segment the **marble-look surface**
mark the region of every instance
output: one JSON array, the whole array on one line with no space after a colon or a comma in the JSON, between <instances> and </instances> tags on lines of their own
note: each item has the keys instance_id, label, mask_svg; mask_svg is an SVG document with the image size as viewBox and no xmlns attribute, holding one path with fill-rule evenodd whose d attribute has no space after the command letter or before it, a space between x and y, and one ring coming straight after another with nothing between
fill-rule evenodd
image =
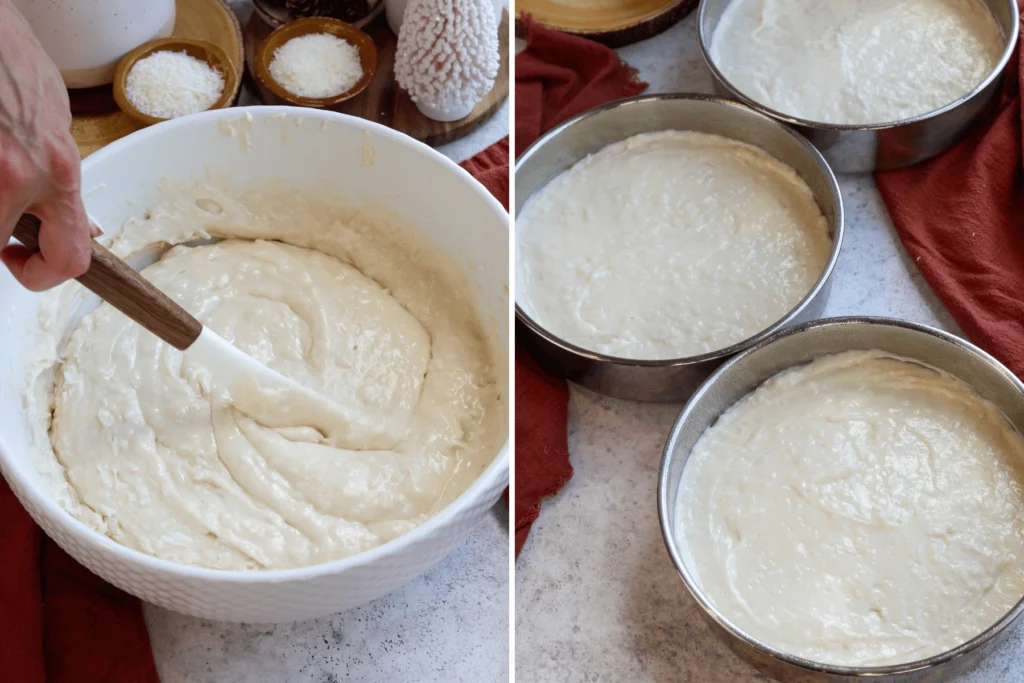
<instances>
[{"instance_id":1,"label":"marble-look surface","mask_svg":"<svg viewBox=\"0 0 1024 683\"><path fill-rule=\"evenodd\" d=\"M275 625L226 623L193 618L150 605L144 606L153 652L162 683L282 683L399 682L471 683L508 681L508 596L508 507L500 503L482 525L435 567L404 587L361 608L307 621Z\"/></svg>"},{"instance_id":2,"label":"marble-look surface","mask_svg":"<svg viewBox=\"0 0 1024 683\"><path fill-rule=\"evenodd\" d=\"M361 608L313 620L281 625L246 625L195 619L150 605L144 607L155 659L163 683L315 683L411 681L449 683L507 681L509 669L508 629L509 617L508 549L509 545L507 505L502 500L483 523L438 565L403 588ZM456 162L468 158L508 134L508 104L483 127L468 137L439 149ZM244 23L252 9L248 0L237 0L230 3ZM239 104L258 104L251 92L243 91Z\"/></svg>"},{"instance_id":3,"label":"marble-look surface","mask_svg":"<svg viewBox=\"0 0 1024 683\"><path fill-rule=\"evenodd\" d=\"M680 581L664 547L657 518L656 479L664 440L681 406L639 404L605 398L573 386L569 419L569 445L575 476L558 495L547 500L515 567L516 680L520 683L623 681L634 683L744 683L769 680L731 653L705 625L695 604ZM870 176L840 178L848 228L825 315L886 315L931 324L957 333L958 329L902 249ZM711 92L711 82L697 48L695 19L693 15L664 34L618 51L650 84L649 92ZM1024 680L1024 632L1020 628L974 671L948 683L1005 683Z\"/></svg>"}]
</instances>

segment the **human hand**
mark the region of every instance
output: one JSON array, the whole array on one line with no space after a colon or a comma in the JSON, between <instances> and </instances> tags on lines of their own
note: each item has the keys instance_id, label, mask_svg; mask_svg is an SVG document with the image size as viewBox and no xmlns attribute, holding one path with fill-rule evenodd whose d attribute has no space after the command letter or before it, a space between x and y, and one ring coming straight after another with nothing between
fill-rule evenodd
<instances>
[{"instance_id":1,"label":"human hand","mask_svg":"<svg viewBox=\"0 0 1024 683\"><path fill-rule=\"evenodd\" d=\"M0 258L22 285L36 291L47 289L85 272L90 262L90 237L98 235L99 230L90 226L81 196L80 157L70 131L71 116L68 96L58 69L47 56L24 19L8 0L0 0L0 163ZM41 219L38 253L19 245L7 244L19 217L28 211Z\"/></svg>"}]
</instances>

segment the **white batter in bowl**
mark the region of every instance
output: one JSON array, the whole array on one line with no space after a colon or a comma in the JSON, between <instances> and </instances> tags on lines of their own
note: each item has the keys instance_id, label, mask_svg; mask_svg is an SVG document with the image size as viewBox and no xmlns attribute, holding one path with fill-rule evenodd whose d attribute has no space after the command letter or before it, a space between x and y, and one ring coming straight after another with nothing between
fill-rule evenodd
<instances>
[{"instance_id":1,"label":"white batter in bowl","mask_svg":"<svg viewBox=\"0 0 1024 683\"><path fill-rule=\"evenodd\" d=\"M999 25L981 0L731 0L711 38L709 56L724 77L745 96L780 113L807 121L845 125L862 125L891 123L935 111L970 93L992 73L1002 56L1006 43Z\"/></svg>"},{"instance_id":2,"label":"white batter in bowl","mask_svg":"<svg viewBox=\"0 0 1024 683\"><path fill-rule=\"evenodd\" d=\"M1024 442L995 406L961 381L927 367L877 351L852 351L824 357L776 375L730 408L697 440L684 467L677 501L675 542L704 594L728 620L754 638L785 653L822 663L861 667L911 663L947 651L975 637L1004 617L1024 595Z\"/></svg>"},{"instance_id":3,"label":"white batter in bowl","mask_svg":"<svg viewBox=\"0 0 1024 683\"><path fill-rule=\"evenodd\" d=\"M353 420L326 434L311 414L295 414L275 396L228 396L210 386L209 371L105 304L82 320L66 347L60 346L64 309L46 317L34 394L41 425L52 419L48 447L41 437L37 457L41 471L49 472L62 505L86 523L129 547L175 562L221 569L275 569L320 563L365 551L416 527L464 491L488 464L504 435L496 367L464 273L417 232L381 212L358 211L290 189L261 188L236 193L206 182L194 187L165 189L166 198L139 219L131 219L110 248L123 259L158 245L182 245L198 239L223 238L217 245L176 246L142 274L205 324L260 361L335 401Z\"/></svg>"},{"instance_id":4,"label":"white batter in bowl","mask_svg":"<svg viewBox=\"0 0 1024 683\"><path fill-rule=\"evenodd\" d=\"M416 276L402 260L379 261L392 271L384 279L368 272L374 250L355 247L361 233L363 247L372 246L371 234L392 226L423 241L404 241L411 256L424 241L434 254L413 260L429 270L450 264L460 291L456 300L473 309L448 318L453 321L473 316L492 361L498 432L490 450L476 457L447 451L467 468L448 471L454 486L434 495L429 489L377 500L383 526L396 521L393 538L350 506L344 518L362 525L380 538L372 548L350 555L340 542L335 554L305 555L301 544L273 546L280 569L219 569L163 559L116 541L70 514L53 493L56 480L37 468L39 420L26 410L23 386L38 369L27 361L46 353L38 344L39 321L47 298L24 291L5 271L0 273L0 337L4 351L0 369L0 471L36 522L75 559L107 581L151 603L203 618L249 622L271 622L304 619L358 606L399 587L438 562L488 514L508 483L507 413L508 368L508 216L499 203L464 171L432 149L388 128L335 113L283 107L254 107L203 113L144 129L93 154L82 162L86 207L126 253L135 237L120 228L134 217L140 245L167 227L158 205L179 206L173 188L190 189L212 176L214 188L232 189L214 204L195 205L196 231L219 224L222 234L246 241L275 236L304 248L314 247L336 261L359 262L356 268L380 284ZM253 288L285 282L269 271L237 284L239 295L206 316L248 345L258 339L259 323L276 320L285 339L304 339L305 320L265 297L255 323L242 314ZM245 217L241 205L255 208L283 200L273 192L245 200L243 191L267 187L291 193L281 211L283 216L323 215L314 205L324 200L341 208L335 220L272 226ZM334 269L349 283L340 291L352 293L366 285L369 301L396 312L386 300L392 298L426 331L435 324L414 305L418 292L393 290L385 296L340 265L310 272L311 282ZM328 466L322 481L302 480L302 472L287 472L288 486L301 491L329 528L344 515L322 496L336 475ZM416 354L410 354L403 382L397 381L377 412L390 425L406 421L402 400L414 394ZM283 363L295 359L300 342L248 348L256 354L271 352ZM340 388L329 372L317 375L315 357L302 351L308 379ZM64 342L80 324L76 313L44 337ZM430 444L413 442L383 459L405 452L417 463ZM170 356L135 351L137 359L173 367ZM316 437L306 429L287 435L302 447ZM87 312L96 302L78 292L76 311ZM418 432L416 409L408 415L406 439ZM343 321L342 300L321 302ZM397 311L400 329L416 331L416 324ZM185 403L174 419L187 418L199 403ZM162 276L171 290L181 286L169 271ZM264 504L261 509L271 518L284 510ZM354 468L354 482L373 470ZM425 471L421 465L408 467L407 474ZM419 392L427 392L431 380L423 379ZM277 244L267 246L278 264ZM170 189L160 191L162 180L171 179ZM470 444L474 437L467 432L458 438ZM191 398L182 384L176 396ZM238 549L223 553L233 563ZM274 458L288 453L264 450ZM192 250L185 257L214 251ZM432 356L440 349L431 338ZM335 333L336 343L350 341ZM304 284L300 275L296 299Z\"/></svg>"},{"instance_id":5,"label":"white batter in bowl","mask_svg":"<svg viewBox=\"0 0 1024 683\"><path fill-rule=\"evenodd\" d=\"M599 150L548 183L531 198L516 218L517 304L541 327L573 345L614 357L647 360L684 358L722 349L755 335L784 317L807 295L826 267L833 246L827 223L808 185L792 169L752 145L706 133L671 130L637 135Z\"/></svg>"}]
</instances>

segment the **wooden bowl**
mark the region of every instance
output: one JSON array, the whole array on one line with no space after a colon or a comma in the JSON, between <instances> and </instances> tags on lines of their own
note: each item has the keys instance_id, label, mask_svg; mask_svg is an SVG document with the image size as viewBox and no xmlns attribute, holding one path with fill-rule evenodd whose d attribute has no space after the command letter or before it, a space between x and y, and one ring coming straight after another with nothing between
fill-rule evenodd
<instances>
[{"instance_id":1,"label":"wooden bowl","mask_svg":"<svg viewBox=\"0 0 1024 683\"><path fill-rule=\"evenodd\" d=\"M255 56L255 75L262 85L283 102L298 106L330 109L362 92L371 82L375 74L377 63L377 52L375 44L370 36L350 24L335 19L316 17L296 20L288 23L273 31L260 45ZM290 40L301 36L322 33L330 34L355 46L358 51L363 72L362 76L351 89L334 96L325 98L313 98L298 96L288 91L272 77L269 68L277 49Z\"/></svg>"},{"instance_id":2,"label":"wooden bowl","mask_svg":"<svg viewBox=\"0 0 1024 683\"><path fill-rule=\"evenodd\" d=\"M138 110L129 100L126 90L126 80L133 66L140 60L156 52L164 51L183 52L194 58L205 62L224 75L224 87L220 97L208 109L217 109L229 106L237 94L240 84L239 74L225 51L216 45L203 41L172 37L148 42L127 53L119 62L115 72L113 87L114 98L120 109L129 116L145 125L151 125L168 119L148 115Z\"/></svg>"}]
</instances>

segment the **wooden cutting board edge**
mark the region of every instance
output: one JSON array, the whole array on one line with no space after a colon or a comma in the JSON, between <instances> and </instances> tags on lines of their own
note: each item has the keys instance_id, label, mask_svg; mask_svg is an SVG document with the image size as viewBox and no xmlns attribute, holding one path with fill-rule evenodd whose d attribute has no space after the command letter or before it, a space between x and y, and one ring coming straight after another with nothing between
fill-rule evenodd
<instances>
[{"instance_id":1,"label":"wooden cutting board edge","mask_svg":"<svg viewBox=\"0 0 1024 683\"><path fill-rule=\"evenodd\" d=\"M393 69L397 39L388 26L383 13L362 29L373 38L378 50L377 72L367 89L355 97L331 108L336 111L373 121L400 131L431 146L438 146L456 141L476 131L494 116L508 98L510 77L509 14L505 9L499 27L499 46L500 60L499 73L492 91L485 96L469 116L455 122L436 122L421 114L409 97L394 80ZM287 104L276 97L254 77L252 65L259 46L272 29L255 11L244 29L245 53L250 83L259 100L266 104Z\"/></svg>"},{"instance_id":2,"label":"wooden cutting board edge","mask_svg":"<svg viewBox=\"0 0 1024 683\"><path fill-rule=\"evenodd\" d=\"M699 0L678 0L657 14L627 26L595 30L581 29L559 26L547 26L542 20L535 20L539 24L558 31L590 39L614 49L645 40L662 33L689 15L699 5ZM527 31L522 21L516 18L516 38L525 39Z\"/></svg>"}]
</instances>

